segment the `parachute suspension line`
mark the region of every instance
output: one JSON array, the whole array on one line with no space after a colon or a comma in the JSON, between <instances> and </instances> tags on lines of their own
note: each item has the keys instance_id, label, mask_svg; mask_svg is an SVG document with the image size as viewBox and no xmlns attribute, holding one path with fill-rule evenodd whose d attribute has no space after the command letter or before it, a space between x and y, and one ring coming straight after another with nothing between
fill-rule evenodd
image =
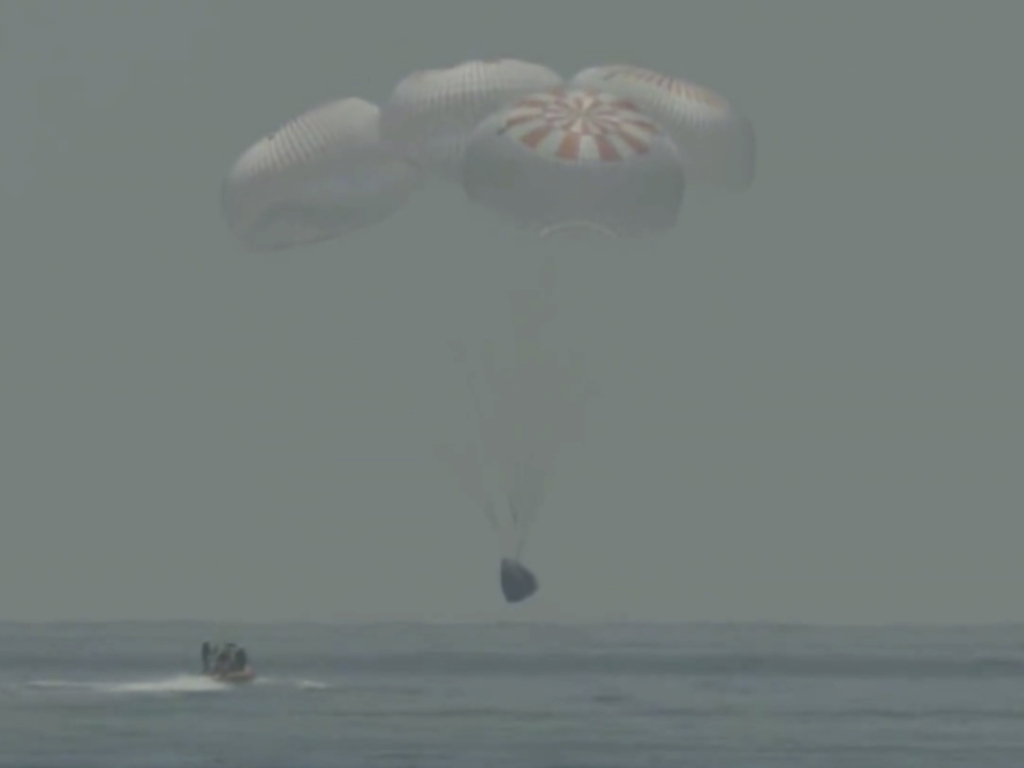
<instances>
[{"instance_id":1,"label":"parachute suspension line","mask_svg":"<svg viewBox=\"0 0 1024 768\"><path fill-rule=\"evenodd\" d=\"M482 435L484 428L485 421L480 396L475 384L475 378L471 372L467 371L466 377L468 389L469 389L478 423L478 430Z\"/></svg>"},{"instance_id":2,"label":"parachute suspension line","mask_svg":"<svg viewBox=\"0 0 1024 768\"><path fill-rule=\"evenodd\" d=\"M543 502L543 473L539 473L531 458L515 462L512 488L507 496L511 516L516 534L515 554L517 559L521 558L526 546L528 529L533 522Z\"/></svg>"},{"instance_id":3,"label":"parachute suspension line","mask_svg":"<svg viewBox=\"0 0 1024 768\"><path fill-rule=\"evenodd\" d=\"M525 535L521 535L517 537L514 553L515 560L520 561L523 559L527 542L527 539Z\"/></svg>"},{"instance_id":4,"label":"parachute suspension line","mask_svg":"<svg viewBox=\"0 0 1024 768\"><path fill-rule=\"evenodd\" d=\"M462 358L465 363L465 375L467 387L470 393L473 406L477 419L478 435L482 442L484 431L484 416L480 398L471 369L464 350L456 349L456 358ZM500 533L500 526L494 510L494 503L489 498L483 508L484 516L495 531ZM482 462L483 445L477 444L477 452L478 462Z\"/></svg>"},{"instance_id":5,"label":"parachute suspension line","mask_svg":"<svg viewBox=\"0 0 1024 768\"><path fill-rule=\"evenodd\" d=\"M516 532L514 555L517 561L522 559L527 540L527 534L528 523L520 513L519 507L518 503L514 503L514 499L517 501L514 487L512 494L509 495L509 504ZM517 463L516 472L516 476L520 475L519 466Z\"/></svg>"},{"instance_id":6,"label":"parachute suspension line","mask_svg":"<svg viewBox=\"0 0 1024 768\"><path fill-rule=\"evenodd\" d=\"M525 532L521 530L521 523L522 519L519 507L517 489L520 474L518 461L514 471L512 486L507 496L507 500L513 525L518 535L520 536Z\"/></svg>"},{"instance_id":7,"label":"parachute suspension line","mask_svg":"<svg viewBox=\"0 0 1024 768\"><path fill-rule=\"evenodd\" d=\"M544 257L542 264L540 277L541 287L541 295L551 303L554 298L554 294L557 277L557 261L554 253L550 252Z\"/></svg>"},{"instance_id":8,"label":"parachute suspension line","mask_svg":"<svg viewBox=\"0 0 1024 768\"><path fill-rule=\"evenodd\" d=\"M514 533L513 558L521 561L528 542L528 531L542 503L543 490L535 487L538 479L538 471L534 462L536 457L518 457L512 468L511 486L506 495L512 529ZM541 332L539 327L551 319L549 312L554 303L558 268L558 258L553 250L545 249L534 275L536 282L521 295L527 303L524 307L533 317L518 319L525 320L527 327L514 329L514 346L538 341L533 335ZM498 385L491 346L487 345L484 355L484 374L493 381L492 387Z\"/></svg>"},{"instance_id":9,"label":"parachute suspension line","mask_svg":"<svg viewBox=\"0 0 1024 768\"><path fill-rule=\"evenodd\" d=\"M494 531L500 532L500 526L494 511L493 501L488 500L483 510L486 518Z\"/></svg>"},{"instance_id":10,"label":"parachute suspension line","mask_svg":"<svg viewBox=\"0 0 1024 768\"><path fill-rule=\"evenodd\" d=\"M494 346L490 339L483 343L481 351L481 362L483 370L483 376L489 389L492 393L496 393L499 398L502 391L501 383L498 378L494 355Z\"/></svg>"},{"instance_id":11,"label":"parachute suspension line","mask_svg":"<svg viewBox=\"0 0 1024 768\"><path fill-rule=\"evenodd\" d=\"M543 239L586 239L596 235L609 239L622 239L615 231L598 223L582 220L572 220L546 226L539 230L538 236Z\"/></svg>"},{"instance_id":12,"label":"parachute suspension line","mask_svg":"<svg viewBox=\"0 0 1024 768\"><path fill-rule=\"evenodd\" d=\"M478 423L478 432L483 433L485 420L484 418L481 399L477 388L475 384L475 378L468 360L468 356L464 350L459 347L456 350L457 362L461 361L465 365L464 370L466 385L471 397L474 410Z\"/></svg>"}]
</instances>

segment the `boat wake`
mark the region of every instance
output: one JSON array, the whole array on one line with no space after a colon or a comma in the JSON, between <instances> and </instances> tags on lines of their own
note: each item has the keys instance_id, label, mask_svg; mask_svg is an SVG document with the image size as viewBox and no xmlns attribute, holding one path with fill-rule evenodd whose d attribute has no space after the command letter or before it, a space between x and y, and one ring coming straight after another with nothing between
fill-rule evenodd
<instances>
[{"instance_id":1,"label":"boat wake","mask_svg":"<svg viewBox=\"0 0 1024 768\"><path fill-rule=\"evenodd\" d=\"M315 680L300 678L265 677L256 679L253 684L263 686L285 687L296 688L302 690L325 690L331 687L328 683Z\"/></svg>"},{"instance_id":2,"label":"boat wake","mask_svg":"<svg viewBox=\"0 0 1024 768\"><path fill-rule=\"evenodd\" d=\"M170 677L125 681L92 681L46 680L31 681L30 686L36 688L75 690L111 694L152 694L156 695L190 693L219 692L230 690L234 687L200 675L178 675Z\"/></svg>"},{"instance_id":3,"label":"boat wake","mask_svg":"<svg viewBox=\"0 0 1024 768\"><path fill-rule=\"evenodd\" d=\"M211 693L229 691L239 687L229 682L222 682L203 675L194 675L183 674L167 677L120 681L42 680L30 681L29 688L112 694L160 695ZM250 684L262 687L283 688L306 691L326 690L333 687L326 682L303 678L269 677L258 677Z\"/></svg>"}]
</instances>

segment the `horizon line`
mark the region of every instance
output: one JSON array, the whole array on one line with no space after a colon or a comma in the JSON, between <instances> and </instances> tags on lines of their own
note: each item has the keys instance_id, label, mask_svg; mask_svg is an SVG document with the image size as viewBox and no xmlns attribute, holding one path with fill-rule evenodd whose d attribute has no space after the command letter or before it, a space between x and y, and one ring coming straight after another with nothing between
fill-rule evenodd
<instances>
[{"instance_id":1,"label":"horizon line","mask_svg":"<svg viewBox=\"0 0 1024 768\"><path fill-rule=\"evenodd\" d=\"M379 626L447 626L497 627L513 625L590 628L609 627L710 628L837 629L849 630L872 629L965 629L1024 628L1024 620L995 620L962 622L925 620L876 621L833 621L747 619L681 620L631 619L530 619L526 618L478 619L415 619L392 617L371 617L340 619L287 619L195 618L168 617L164 618L114 618L92 619L78 618L0 619L0 626L117 625L171 625L226 624L255 627L298 626L333 628L349 628Z\"/></svg>"}]
</instances>

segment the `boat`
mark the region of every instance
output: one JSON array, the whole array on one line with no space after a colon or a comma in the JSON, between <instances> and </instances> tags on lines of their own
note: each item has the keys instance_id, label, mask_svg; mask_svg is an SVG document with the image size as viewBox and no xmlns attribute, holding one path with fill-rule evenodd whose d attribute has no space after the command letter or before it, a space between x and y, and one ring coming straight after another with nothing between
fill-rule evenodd
<instances>
[{"instance_id":1,"label":"boat","mask_svg":"<svg viewBox=\"0 0 1024 768\"><path fill-rule=\"evenodd\" d=\"M207 673L207 677L218 682L233 684L242 684L252 682L256 677L255 672L252 667L248 666L240 670Z\"/></svg>"},{"instance_id":2,"label":"boat","mask_svg":"<svg viewBox=\"0 0 1024 768\"><path fill-rule=\"evenodd\" d=\"M256 675L254 670L249 662L247 653L242 647L232 643L227 643L223 645L211 645L208 641L204 641L201 648L202 674L209 679L217 682L229 684L241 684L248 683L255 679Z\"/></svg>"}]
</instances>

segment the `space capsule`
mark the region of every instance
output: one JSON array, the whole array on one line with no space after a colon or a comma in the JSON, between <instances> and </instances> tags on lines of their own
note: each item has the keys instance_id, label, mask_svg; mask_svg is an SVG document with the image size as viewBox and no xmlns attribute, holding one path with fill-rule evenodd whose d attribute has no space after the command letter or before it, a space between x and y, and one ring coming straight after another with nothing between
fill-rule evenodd
<instances>
[{"instance_id":1,"label":"space capsule","mask_svg":"<svg viewBox=\"0 0 1024 768\"><path fill-rule=\"evenodd\" d=\"M538 582L534 574L518 561L508 558L503 558L500 563L500 583L503 594L507 602L512 603L522 602L535 593L538 588Z\"/></svg>"}]
</instances>

